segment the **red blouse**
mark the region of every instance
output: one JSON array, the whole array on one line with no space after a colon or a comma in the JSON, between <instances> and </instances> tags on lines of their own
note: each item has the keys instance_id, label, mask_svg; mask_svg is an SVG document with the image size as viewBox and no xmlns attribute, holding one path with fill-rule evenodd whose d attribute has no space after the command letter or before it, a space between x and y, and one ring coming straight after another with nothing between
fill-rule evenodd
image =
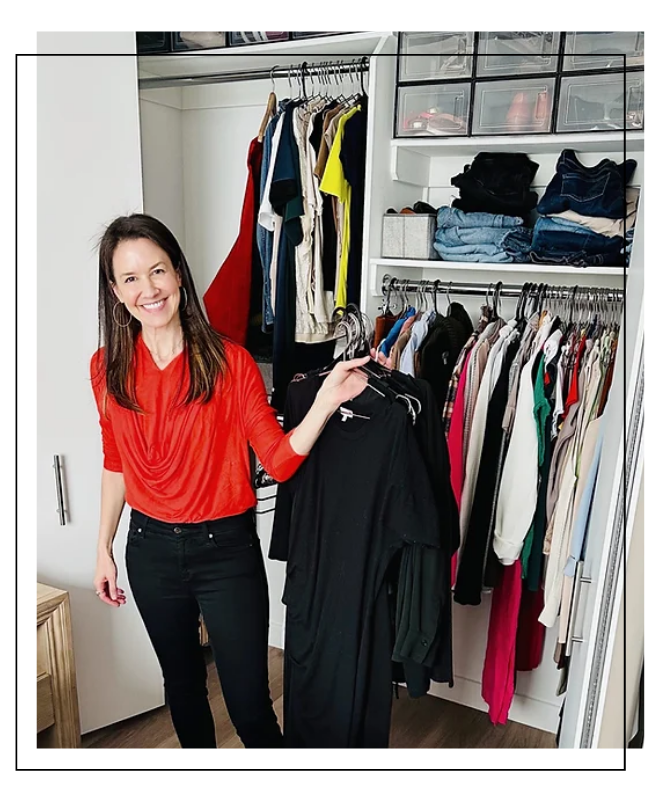
<instances>
[{"instance_id":1,"label":"red blouse","mask_svg":"<svg viewBox=\"0 0 663 800\"><path fill-rule=\"evenodd\" d=\"M105 469L123 473L126 489L126 501L133 508L161 521L192 523L240 514L256 504L249 459L249 444L272 477L280 482L290 478L306 458L295 453L290 443L292 432L286 435L276 419L276 411L269 405L264 382L255 361L245 349L229 341L225 342L228 369L210 402L178 405L175 401L185 396L189 383L184 354L179 354L164 370L158 369L140 334L136 342L136 395L143 414L123 408L105 390L102 347L91 359L91 377L101 425Z\"/></svg>"}]
</instances>

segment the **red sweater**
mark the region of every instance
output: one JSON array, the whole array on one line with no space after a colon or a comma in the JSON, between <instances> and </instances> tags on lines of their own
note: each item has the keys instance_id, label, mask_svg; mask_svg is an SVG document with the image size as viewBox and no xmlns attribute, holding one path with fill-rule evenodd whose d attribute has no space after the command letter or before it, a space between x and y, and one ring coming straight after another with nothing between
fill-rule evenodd
<instances>
[{"instance_id":1,"label":"red sweater","mask_svg":"<svg viewBox=\"0 0 663 800\"><path fill-rule=\"evenodd\" d=\"M240 514L256 504L249 459L249 444L270 475L277 481L288 480L306 458L295 453L290 444L291 433L286 435L276 419L276 411L269 405L263 379L255 362L245 349L231 342L225 343L228 368L221 384L210 402L176 406L174 400L185 396L189 383L184 353L180 354L162 371L156 365L140 334L136 342L136 395L143 414L123 408L105 391L102 347L92 358L91 377L101 425L105 469L123 473L126 487L126 501L133 508L161 521L191 523Z\"/></svg>"}]
</instances>

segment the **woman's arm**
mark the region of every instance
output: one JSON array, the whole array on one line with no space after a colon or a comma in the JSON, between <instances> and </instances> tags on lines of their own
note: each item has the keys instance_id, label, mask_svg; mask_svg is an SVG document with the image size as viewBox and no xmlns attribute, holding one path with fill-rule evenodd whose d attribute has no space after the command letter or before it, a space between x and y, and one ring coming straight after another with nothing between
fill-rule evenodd
<instances>
[{"instance_id":1,"label":"woman's arm","mask_svg":"<svg viewBox=\"0 0 663 800\"><path fill-rule=\"evenodd\" d=\"M117 587L117 570L114 560L112 550L113 542L125 501L125 486L123 473L108 470L104 468L102 472L101 501L100 521L97 552L97 566L94 581L95 590L101 600L116 607L125 603L126 599L123 590Z\"/></svg>"},{"instance_id":2,"label":"woman's arm","mask_svg":"<svg viewBox=\"0 0 663 800\"><path fill-rule=\"evenodd\" d=\"M256 364L247 351L242 350L240 368L244 385L242 391L242 405L243 421L248 441L266 470L276 482L287 481L301 465L319 437L329 419L339 406L357 396L364 390L367 380L366 375L356 369L369 361L369 356L338 363L323 382L309 411L297 427L285 435L276 418L276 412L269 404L264 382ZM371 351L371 356L385 366L391 367L390 360Z\"/></svg>"},{"instance_id":3,"label":"woman's arm","mask_svg":"<svg viewBox=\"0 0 663 800\"><path fill-rule=\"evenodd\" d=\"M113 472L103 468L102 473L101 504L98 553L104 553L112 556L112 546L121 514L125 503L125 486L123 474L119 472Z\"/></svg>"},{"instance_id":4,"label":"woman's arm","mask_svg":"<svg viewBox=\"0 0 663 800\"><path fill-rule=\"evenodd\" d=\"M356 370L356 367L366 364L370 357L366 357L336 364L319 389L313 404L300 424L291 433L290 444L295 453L303 456L308 454L319 437L329 419L341 405L359 395L365 388L367 379L364 374Z\"/></svg>"}]
</instances>

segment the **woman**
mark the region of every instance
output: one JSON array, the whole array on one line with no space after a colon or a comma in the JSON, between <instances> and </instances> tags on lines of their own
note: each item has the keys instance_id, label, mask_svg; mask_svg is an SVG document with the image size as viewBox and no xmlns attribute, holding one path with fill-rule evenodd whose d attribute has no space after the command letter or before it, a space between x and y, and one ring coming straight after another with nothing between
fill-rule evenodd
<instances>
[{"instance_id":1,"label":"woman","mask_svg":"<svg viewBox=\"0 0 663 800\"><path fill-rule=\"evenodd\" d=\"M337 364L324 382L305 420L286 436L267 400L265 386L257 366L246 350L215 333L205 319L184 254L172 233L161 222L147 215L138 214L113 220L103 235L99 249L99 326L104 345L92 358L91 377L100 418L104 456L97 566L94 582L99 600L119 608L127 599L119 586L111 547L125 501L132 507L126 553L128 581L161 667L172 720L182 747L216 747L215 728L207 697L205 662L198 638L198 619L201 612L208 630L229 715L245 747L282 747L282 738L269 693L267 665L268 599L266 575L254 523L255 495L251 479L249 445L275 480L286 481L299 468L337 407L362 392L367 379L354 368L367 362L368 357Z\"/></svg>"}]
</instances>

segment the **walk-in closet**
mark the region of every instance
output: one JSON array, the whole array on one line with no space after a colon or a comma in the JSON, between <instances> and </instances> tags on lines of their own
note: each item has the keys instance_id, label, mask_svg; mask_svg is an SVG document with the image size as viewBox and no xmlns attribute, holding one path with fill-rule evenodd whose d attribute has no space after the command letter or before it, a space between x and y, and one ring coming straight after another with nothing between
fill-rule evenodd
<instances>
[{"instance_id":1,"label":"walk-in closet","mask_svg":"<svg viewBox=\"0 0 663 800\"><path fill-rule=\"evenodd\" d=\"M547 587L548 617L537 629L538 652L527 667L506 666L517 677L503 708L488 708L486 662L490 642L505 635L490 614L499 584L486 579L485 560L493 542L481 540L471 600L453 600L470 560L472 514L495 497L495 514L525 502L525 482L515 457L500 464L511 491L485 496L479 464L490 408L485 398L479 442L464 442L475 458L468 508L460 510L461 547L447 576L453 681L432 679L429 694L488 714L495 725L511 720L557 736L559 748L598 748L617 633L617 623L642 479L644 231L643 43L641 34L362 32L305 38L249 37L236 47L182 33L176 51L135 53L134 34L108 34L77 51L105 55L51 58L39 73L39 97L50 132L40 137L40 249L81 268L81 302L59 326L59 343L38 337L43 402L40 408L39 580L70 585L83 731L92 731L162 704L160 681L137 617L108 621L85 594L86 571L75 531L95 525L97 466L94 407L86 385L87 366L96 342L93 237L116 214L141 210L162 220L175 233L187 257L201 298L211 287L238 238L246 201L251 142L263 135L281 100L323 98L317 110L333 101L364 97L365 139L360 230L352 230L355 253L347 281L357 280L357 297L338 293L338 278L326 287L333 306L347 306L345 336L350 341L348 318L371 326L363 341L379 347L388 337L373 334L388 318L412 314L430 321L460 307L469 321L463 345L489 309L496 343L501 328L524 330L532 312L553 315L565 331L600 322L597 338L612 364L601 406L601 387L594 386L604 425L591 512L573 571L564 572L568 553L559 553L559 588ZM477 158L519 154L535 167L527 191L536 195L527 210L551 194L565 152L590 172L605 161L605 184L624 162L635 162L622 189L637 190L637 216L614 261L587 253L585 260L530 255L534 216L530 222L525 258L491 249L473 260L472 239L461 239L457 259L441 232L441 208L459 229L457 199L471 196L456 178L472 174ZM283 598L288 568L271 547L278 487L257 482L256 519L270 585L270 646L282 649L287 635ZM256 335L246 344L257 360L270 394L275 384L274 343L267 340L262 300L257 306ZM52 454L64 453L71 520L62 534L52 510ZM113 635L131 648L133 664L120 679L107 665ZM85 199L75 257L64 229L73 196ZM39 301L44 307L61 287L40 256ZM57 386L64 376L80 388L74 407L57 411ZM73 43L44 34L39 52L67 54ZM449 377L460 351L455 351L435 415L441 430ZM511 581L523 581L508 570L520 559L521 539L514 558L503 556L498 566ZM532 454L534 518L541 462ZM109 677L107 697L96 696L98 671ZM329 332L336 333L344 312L328 316ZM493 391L504 353L487 361L494 370ZM412 377L426 358L401 354L412 359ZM310 366L296 361L287 381ZM431 327L415 328L412 334L420 343ZM578 218L556 224L578 232ZM334 334L323 339L334 357ZM612 215L616 225L626 222L626 212ZM409 692L403 678L392 692ZM563 593L563 632L557 610ZM57 530L57 549L45 534ZM465 216L483 209L465 204ZM538 563L543 599L544 566Z\"/></svg>"}]
</instances>

